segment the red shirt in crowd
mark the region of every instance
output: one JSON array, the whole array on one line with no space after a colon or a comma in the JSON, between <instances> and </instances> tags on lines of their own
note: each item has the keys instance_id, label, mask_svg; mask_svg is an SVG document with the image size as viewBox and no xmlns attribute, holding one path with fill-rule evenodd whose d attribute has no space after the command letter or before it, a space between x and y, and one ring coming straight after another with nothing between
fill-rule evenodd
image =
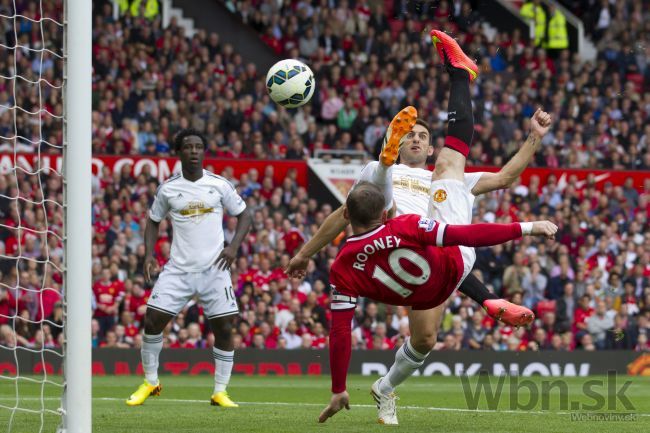
<instances>
[{"instance_id":1,"label":"red shirt in crowd","mask_svg":"<svg viewBox=\"0 0 650 433\"><path fill-rule=\"evenodd\" d=\"M242 288L244 284L249 283L254 283L255 270L250 270L244 273L240 273L238 277L238 287Z\"/></svg>"},{"instance_id":2,"label":"red shirt in crowd","mask_svg":"<svg viewBox=\"0 0 650 433\"><path fill-rule=\"evenodd\" d=\"M124 306L126 310L132 312L134 315L134 321L138 323L143 324L144 316L146 309L146 305L152 290L144 290L143 296L137 296L133 294L127 294L124 299Z\"/></svg>"},{"instance_id":3,"label":"red shirt in crowd","mask_svg":"<svg viewBox=\"0 0 650 433\"><path fill-rule=\"evenodd\" d=\"M118 281L109 281L99 280L94 284L93 289L96 299L98 308L94 312L95 317L102 317L111 316L114 314L107 313L99 308L100 305L108 308L116 306L119 298L123 297L123 285Z\"/></svg>"},{"instance_id":4,"label":"red shirt in crowd","mask_svg":"<svg viewBox=\"0 0 650 433\"><path fill-rule=\"evenodd\" d=\"M285 242L287 253L293 256L296 249L304 243L305 239L302 233L296 228L293 228L283 235L283 239Z\"/></svg>"},{"instance_id":5,"label":"red shirt in crowd","mask_svg":"<svg viewBox=\"0 0 650 433\"><path fill-rule=\"evenodd\" d=\"M595 313L593 308L590 307L586 310L581 308L577 308L574 314L573 332L576 332L580 329L576 326L579 324L586 324L586 320Z\"/></svg>"},{"instance_id":6,"label":"red shirt in crowd","mask_svg":"<svg viewBox=\"0 0 650 433\"><path fill-rule=\"evenodd\" d=\"M256 287L262 287L266 284L268 286L273 279L274 273L271 271L264 272L260 270L258 270L253 277L253 282Z\"/></svg>"},{"instance_id":7,"label":"red shirt in crowd","mask_svg":"<svg viewBox=\"0 0 650 433\"><path fill-rule=\"evenodd\" d=\"M175 349L181 348L186 349L192 349L196 348L196 344L191 342L190 340L181 343L180 341L176 340L175 342L171 343L169 347Z\"/></svg>"},{"instance_id":8,"label":"red shirt in crowd","mask_svg":"<svg viewBox=\"0 0 650 433\"><path fill-rule=\"evenodd\" d=\"M589 270L599 267L604 270L608 271L614 266L615 262L613 256L610 254L595 254L587 259L587 265Z\"/></svg>"},{"instance_id":9,"label":"red shirt in crowd","mask_svg":"<svg viewBox=\"0 0 650 433\"><path fill-rule=\"evenodd\" d=\"M13 309L15 306L15 301L10 291L4 288L0 288L0 325L9 323L9 316L13 315Z\"/></svg>"}]
</instances>

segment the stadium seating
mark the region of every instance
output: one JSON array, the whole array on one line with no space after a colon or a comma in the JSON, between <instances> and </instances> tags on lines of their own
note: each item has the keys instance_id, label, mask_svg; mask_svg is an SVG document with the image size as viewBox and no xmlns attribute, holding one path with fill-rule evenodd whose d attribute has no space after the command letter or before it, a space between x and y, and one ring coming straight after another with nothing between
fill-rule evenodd
<instances>
[{"instance_id":1,"label":"stadium seating","mask_svg":"<svg viewBox=\"0 0 650 433\"><path fill-rule=\"evenodd\" d=\"M311 26L320 44L315 54L306 59L319 78L317 93L308 107L292 113L272 105L264 90L263 72L245 63L217 36L200 31L190 40L174 25L162 30L160 19L124 16L113 21L111 8L97 8L93 40L94 70L93 152L98 155L169 155L174 131L190 125L206 133L209 157L305 159L314 149L346 147L376 152L377 140L364 139L377 117L382 126L402 105L413 104L432 127L436 144L444 134L447 81L424 31L434 25L450 29L481 65L482 75L473 89L477 130L470 165L502 165L517 149L536 105L551 111L555 124L532 166L650 170L650 44L637 48L632 58L625 44L602 44L595 64L579 64L569 52L552 61L513 35L499 34L490 41L477 24L450 6L448 15L429 11L425 22L399 19L401 2L384 1L386 32L368 32L361 1L331 10L308 2L289 2L279 10L269 2L247 1L238 3L241 16L287 56L299 54L299 40ZM551 177L547 184L531 183L481 197L476 206L476 221L526 221L543 215L556 221L562 230L557 243L520 242L481 251L475 272L495 291L517 303L533 306L539 319L530 330L508 328L485 317L477 305L457 295L450 299L441 337L452 335L455 343L440 348L469 348L472 339L488 350L587 350L611 348L650 349L638 336L650 334L650 181L618 187L569 182L559 187ZM328 267L338 248L331 246L314 258L305 280L287 279L281 269L302 241L310 237L331 208L311 201L291 175L279 183L268 173L247 174L238 178L224 172L255 209L255 226L242 250L233 275L242 312L237 329L236 347L296 348L326 347ZM158 179L143 173L136 179L105 172L93 179L93 274L96 286L114 287L117 313L95 310L92 341L96 347L139 347L143 306L150 290L142 275L144 222ZM404 339L404 309L368 303L357 313L354 337L357 349L393 348ZM192 305L175 319L164 335L166 347L209 347L212 338L198 306ZM600 300L606 301L606 316L624 323L625 348L613 332L594 345L582 346L582 337L589 332L586 318L594 314ZM40 312L19 288L2 291L0 314L44 315L61 322L56 298L47 303L48 310ZM353 105L359 114L344 141L333 117L323 116L322 105L335 96ZM35 194L38 182L19 172L0 176L0 194L13 197L20 186L21 194ZM43 344L26 321L18 320L19 344L58 346L57 338L48 327ZM15 254L17 245L32 242L6 228L0 228L0 253ZM160 263L166 262L172 229L163 222L157 252ZM6 287L17 287L16 267L3 259L0 278ZM9 200L1 200L0 217L6 227L18 222ZM294 22L296 11L304 7L317 16L305 23ZM48 143L61 143L60 127L52 123L47 131ZM331 43L321 37L327 24L338 33ZM634 40L648 41L648 25L639 27ZM532 298L538 284L546 285L543 298ZM473 318L483 324L483 332L470 331ZM59 99L53 94L48 109L59 110ZM611 30L600 41L613 41L620 35ZM23 152L37 152L36 146L25 140ZM32 209L20 208L23 223ZM382 21L371 14L369 20L379 28ZM536 339L539 327L546 331L543 341ZM25 57L20 65L29 69L32 59ZM0 102L8 98L7 89L0 89ZM586 307L578 306L581 296L589 298ZM5 135L7 122L0 122L0 135ZM58 153L57 146L45 146L44 151ZM35 250L43 246L44 239L35 239ZM60 218L60 211L53 208L51 218ZM226 237L233 226L226 220ZM51 287L61 288L55 277Z\"/></svg>"}]
</instances>

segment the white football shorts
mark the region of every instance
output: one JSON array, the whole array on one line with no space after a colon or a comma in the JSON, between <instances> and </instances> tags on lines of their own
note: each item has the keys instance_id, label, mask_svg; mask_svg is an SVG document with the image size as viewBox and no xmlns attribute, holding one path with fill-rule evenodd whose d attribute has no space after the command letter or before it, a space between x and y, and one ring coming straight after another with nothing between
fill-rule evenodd
<instances>
[{"instance_id":1,"label":"white football shorts","mask_svg":"<svg viewBox=\"0 0 650 433\"><path fill-rule=\"evenodd\" d=\"M176 316L195 295L202 306L207 320L239 313L237 302L233 291L230 272L217 269L214 265L202 272L187 273L179 269L172 264L167 263L154 286L146 307Z\"/></svg>"}]
</instances>

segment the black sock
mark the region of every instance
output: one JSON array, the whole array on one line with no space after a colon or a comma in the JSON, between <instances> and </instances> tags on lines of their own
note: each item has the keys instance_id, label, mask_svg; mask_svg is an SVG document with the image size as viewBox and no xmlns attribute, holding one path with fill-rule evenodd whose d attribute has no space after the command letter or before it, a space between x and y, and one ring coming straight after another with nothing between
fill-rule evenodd
<instances>
[{"instance_id":1,"label":"black sock","mask_svg":"<svg viewBox=\"0 0 650 433\"><path fill-rule=\"evenodd\" d=\"M469 74L466 70L457 68L449 68L451 80L451 85L448 109L449 116L448 123L448 130L445 142L445 146L457 151L467 157L473 136L474 128L474 124L469 83Z\"/></svg>"},{"instance_id":2,"label":"black sock","mask_svg":"<svg viewBox=\"0 0 650 433\"><path fill-rule=\"evenodd\" d=\"M464 294L468 296L482 306L483 302L489 299L498 299L500 298L493 293L489 292L486 286L474 275L471 272L465 279L460 286L458 290Z\"/></svg>"}]
</instances>

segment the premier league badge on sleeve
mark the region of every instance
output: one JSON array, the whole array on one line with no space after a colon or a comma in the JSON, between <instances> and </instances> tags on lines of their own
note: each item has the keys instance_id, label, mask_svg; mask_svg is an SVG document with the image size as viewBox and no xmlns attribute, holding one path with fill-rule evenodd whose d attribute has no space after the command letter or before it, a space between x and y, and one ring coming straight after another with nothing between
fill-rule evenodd
<instances>
[{"instance_id":1,"label":"premier league badge on sleeve","mask_svg":"<svg viewBox=\"0 0 650 433\"><path fill-rule=\"evenodd\" d=\"M418 223L419 228L425 230L426 232L430 232L434 229L435 225L435 220L428 218L421 218Z\"/></svg>"}]
</instances>

